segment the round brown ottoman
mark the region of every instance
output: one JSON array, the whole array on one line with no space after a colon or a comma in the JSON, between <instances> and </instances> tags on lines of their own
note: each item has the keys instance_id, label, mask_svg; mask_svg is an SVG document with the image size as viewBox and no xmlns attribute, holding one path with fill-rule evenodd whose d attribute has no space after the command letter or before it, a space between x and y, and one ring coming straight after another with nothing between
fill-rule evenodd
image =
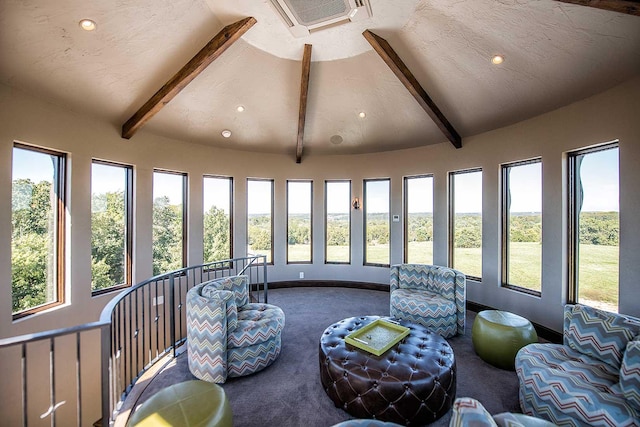
<instances>
[{"instance_id":1,"label":"round brown ottoman","mask_svg":"<svg viewBox=\"0 0 640 427\"><path fill-rule=\"evenodd\" d=\"M472 329L472 340L475 351L483 360L499 368L507 370L514 370L515 358L516 353L524 346L538 341L537 333L529 320L523 317L509 312L496 310L484 310L477 314Z\"/></svg>"},{"instance_id":2,"label":"round brown ottoman","mask_svg":"<svg viewBox=\"0 0 640 427\"><path fill-rule=\"evenodd\" d=\"M449 410L455 398L456 388L456 364L453 351L445 339L421 325L401 320L400 324L411 329L409 335L379 357L345 343L344 337L379 318L378 316L365 316L345 319L328 327L321 336L319 348L319 361L321 382L326 392L336 405L357 418L371 418L406 425L421 425L433 422Z\"/></svg>"}]
</instances>

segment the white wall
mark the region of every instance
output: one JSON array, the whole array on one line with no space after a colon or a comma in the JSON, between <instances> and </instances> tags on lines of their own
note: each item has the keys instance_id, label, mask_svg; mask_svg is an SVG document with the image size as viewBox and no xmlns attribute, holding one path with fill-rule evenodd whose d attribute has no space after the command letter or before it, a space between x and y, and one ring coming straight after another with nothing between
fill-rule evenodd
<instances>
[{"instance_id":1,"label":"white wall","mask_svg":"<svg viewBox=\"0 0 640 427\"><path fill-rule=\"evenodd\" d=\"M269 281L297 280L299 271L305 271L305 278L388 283L388 268L362 266L362 211L354 211L352 222L352 262L350 266L324 264L323 221L324 179L351 179L353 196L362 197L362 179L380 177L391 178L392 214L402 215L402 177L409 175L433 173L435 186L434 217L434 263L447 265L447 172L454 170L479 167L483 168L483 282L468 284L468 300L482 304L516 312L557 331L561 330L562 307L566 300L566 223L565 152L616 139L620 141L620 236L620 311L640 317L640 231L638 217L640 210L640 122L640 77L606 92L518 124L464 139L462 149L456 150L449 143L409 150L353 156L310 156L297 165L293 156L252 153L206 147L158 137L142 130L130 140L120 139L119 126L94 120L0 85L0 200L6 200L0 207L0 307L0 338L95 320L106 302L113 294L92 297L90 287L90 171L93 158L132 164L135 169L135 254L134 275L136 283L151 275L151 240L152 171L157 168L187 172L189 176L189 264L201 263L202 197L202 174L233 175L235 184L234 256L243 256L246 236L246 177L271 178L275 179L275 265L269 269ZM71 185L69 209L67 305L14 322L11 313L10 239L11 235L11 161L13 140L38 145L69 153ZM543 161L543 253L542 298L500 288L499 209L499 167L501 163L540 156ZM285 265L286 179L313 179L314 185L313 265ZM391 223L392 264L402 262L402 223Z\"/></svg>"}]
</instances>

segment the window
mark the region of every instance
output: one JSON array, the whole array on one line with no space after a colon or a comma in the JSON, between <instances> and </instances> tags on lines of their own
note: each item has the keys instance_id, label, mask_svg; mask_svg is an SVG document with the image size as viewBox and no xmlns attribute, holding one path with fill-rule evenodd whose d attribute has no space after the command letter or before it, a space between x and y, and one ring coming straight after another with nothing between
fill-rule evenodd
<instances>
[{"instance_id":1,"label":"window","mask_svg":"<svg viewBox=\"0 0 640 427\"><path fill-rule=\"evenodd\" d=\"M313 198L312 181L287 181L287 263L312 263L312 206Z\"/></svg>"},{"instance_id":2,"label":"window","mask_svg":"<svg viewBox=\"0 0 640 427\"><path fill-rule=\"evenodd\" d=\"M155 170L153 176L153 274L156 275L180 269L186 266L186 195L187 175L182 173Z\"/></svg>"},{"instance_id":3,"label":"window","mask_svg":"<svg viewBox=\"0 0 640 427\"><path fill-rule=\"evenodd\" d=\"M502 279L503 285L537 295L541 294L542 248L542 164L540 159L513 163L502 166Z\"/></svg>"},{"instance_id":4,"label":"window","mask_svg":"<svg viewBox=\"0 0 640 427\"><path fill-rule=\"evenodd\" d=\"M94 160L92 164L91 177L91 228L92 232L91 267L92 276L91 285L92 292L98 292L120 286L130 286L132 281L132 179L132 167Z\"/></svg>"},{"instance_id":5,"label":"window","mask_svg":"<svg viewBox=\"0 0 640 427\"><path fill-rule=\"evenodd\" d=\"M429 175L422 176L404 177L404 184L405 203L404 208L404 263L410 263L433 264L433 176Z\"/></svg>"},{"instance_id":6,"label":"window","mask_svg":"<svg viewBox=\"0 0 640 427\"><path fill-rule=\"evenodd\" d=\"M203 176L203 259L205 263L233 258L232 257L232 204L233 178L229 177Z\"/></svg>"},{"instance_id":7,"label":"window","mask_svg":"<svg viewBox=\"0 0 640 427\"><path fill-rule=\"evenodd\" d=\"M263 179L247 179L247 210L248 214L247 239L247 250L248 254L257 254L266 255L267 263L273 264L273 180Z\"/></svg>"},{"instance_id":8,"label":"window","mask_svg":"<svg viewBox=\"0 0 640 427\"><path fill-rule=\"evenodd\" d=\"M618 312L619 265L619 151L617 142L601 146L569 153L569 237L570 268L569 273L569 298L571 302L580 303L613 312Z\"/></svg>"},{"instance_id":9,"label":"window","mask_svg":"<svg viewBox=\"0 0 640 427\"><path fill-rule=\"evenodd\" d=\"M450 206L449 237L449 265L453 268L462 272L469 278L480 281L482 276L482 169L473 169L454 172L449 173L449 202Z\"/></svg>"},{"instance_id":10,"label":"window","mask_svg":"<svg viewBox=\"0 0 640 427\"><path fill-rule=\"evenodd\" d=\"M372 179L364 181L364 204L363 208L365 221L364 222L365 249L364 254L364 265L370 265L389 266L390 260L390 220L389 216L390 212L390 179Z\"/></svg>"},{"instance_id":11,"label":"window","mask_svg":"<svg viewBox=\"0 0 640 427\"><path fill-rule=\"evenodd\" d=\"M351 229L351 181L325 181L325 207L326 211L325 220L325 263L337 263L348 264L351 262L350 251Z\"/></svg>"},{"instance_id":12,"label":"window","mask_svg":"<svg viewBox=\"0 0 640 427\"><path fill-rule=\"evenodd\" d=\"M66 155L49 150L36 148L16 143L13 148L12 169L12 237L11 244L12 310L15 319L64 302L64 247L65 226L64 215L66 206L65 189L65 175Z\"/></svg>"}]
</instances>

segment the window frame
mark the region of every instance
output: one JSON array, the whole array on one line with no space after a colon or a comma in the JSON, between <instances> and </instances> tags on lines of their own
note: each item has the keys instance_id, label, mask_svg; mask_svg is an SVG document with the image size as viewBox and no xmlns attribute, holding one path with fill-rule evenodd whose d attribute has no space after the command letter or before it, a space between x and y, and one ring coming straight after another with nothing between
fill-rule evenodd
<instances>
[{"instance_id":1,"label":"window frame","mask_svg":"<svg viewBox=\"0 0 640 427\"><path fill-rule=\"evenodd\" d=\"M14 141L12 151L17 149L27 150L55 157L56 161L57 180L52 185L52 190L58 195L55 204L52 208L55 212L56 217L55 224L55 259L54 263L56 270L55 284L56 294L56 300L46 303L17 312L12 312L12 319L17 320L56 307L66 304L65 284L66 268L66 232L67 226L66 215L68 196L68 184L67 165L68 157L67 153ZM13 181L13 171L12 173L12 183Z\"/></svg>"},{"instance_id":2,"label":"window frame","mask_svg":"<svg viewBox=\"0 0 640 427\"><path fill-rule=\"evenodd\" d=\"M229 181L229 252L230 256L229 259L233 259L234 249L234 232L233 234L234 226L234 206L233 202L234 198L234 179L232 176L228 176L209 174L203 174L203 201L204 199L204 183L207 178L214 179L224 179ZM204 238L204 216L205 214L203 205L203 240ZM216 262L214 261L206 261L204 258L204 249L203 251L203 263ZM204 242L202 247L204 248Z\"/></svg>"},{"instance_id":3,"label":"window frame","mask_svg":"<svg viewBox=\"0 0 640 427\"><path fill-rule=\"evenodd\" d=\"M133 193L134 189L133 182L134 179L133 166L110 161L96 159L92 159L91 165L98 164L108 166L125 168L125 265L125 283L116 285L106 288L95 290L92 289L92 297L113 291L119 290L133 286L133 241L134 229L133 206Z\"/></svg>"},{"instance_id":4,"label":"window frame","mask_svg":"<svg viewBox=\"0 0 640 427\"><path fill-rule=\"evenodd\" d=\"M285 235L286 241L286 264L313 264L313 192L313 180L309 179L286 179L286 231ZM309 255L310 259L307 261L293 261L289 260L289 245L288 241L289 235L289 183L308 183L310 191L310 209L309 213L310 221L309 240L310 250Z\"/></svg>"},{"instance_id":5,"label":"window frame","mask_svg":"<svg viewBox=\"0 0 640 427\"><path fill-rule=\"evenodd\" d=\"M483 170L481 166L473 168L451 171L448 174L448 187L449 207L448 220L449 218L448 229L448 266L454 269L455 253L455 218L456 214L455 205L455 176L464 174L477 173L481 173L481 181L483 177ZM482 276L478 277L479 276L468 275L465 273L466 278L480 282L482 281ZM483 261L482 241L481 244L481 270L482 268ZM481 210L481 216L484 216L484 208L482 205ZM481 217L481 232L483 235L482 219Z\"/></svg>"},{"instance_id":6,"label":"window frame","mask_svg":"<svg viewBox=\"0 0 640 427\"><path fill-rule=\"evenodd\" d=\"M351 256L352 218L352 204L351 200L352 188L352 182L348 179L337 179L333 180L325 180L324 203L325 214L324 217L324 264L347 265L351 265ZM348 210L348 225L349 229L348 236L348 261L328 261L328 213L328 183L346 183L348 187L349 200L347 200L349 205Z\"/></svg>"},{"instance_id":7,"label":"window frame","mask_svg":"<svg viewBox=\"0 0 640 427\"><path fill-rule=\"evenodd\" d=\"M543 199L543 168L542 157L535 157L529 159L505 163L500 165L501 188L501 228L500 232L501 252L501 287L531 295L541 297L542 293L542 270L541 275L540 291L508 283L509 261L509 253L510 229L509 224L510 208L508 205L510 197L510 182L508 170L513 167L522 166L539 163L541 170L541 195ZM541 219L544 214L541 210ZM542 258L541 260L541 270L542 268Z\"/></svg>"},{"instance_id":8,"label":"window frame","mask_svg":"<svg viewBox=\"0 0 640 427\"><path fill-rule=\"evenodd\" d=\"M433 222L434 198L435 178L433 173L429 173L425 174L413 175L403 177L403 238L404 242L403 247L403 262L408 264L409 254L408 246L409 244L409 214L408 210L409 198L409 191L408 185L410 180L415 179L428 178L432 178L432 198L431 202L432 212L432 220ZM430 264L433 264L433 255ZM432 239L432 245L433 243L433 237Z\"/></svg>"},{"instance_id":9,"label":"window frame","mask_svg":"<svg viewBox=\"0 0 640 427\"><path fill-rule=\"evenodd\" d=\"M390 267L391 261L391 178L371 178L363 180L363 208L362 206L363 214L363 266L384 267ZM375 263L367 262L367 247L368 249L367 240L367 210L368 206L367 193L367 184L370 182L381 182L384 181L388 182L388 212L389 220L387 225L389 230L389 242L388 255L389 263Z\"/></svg>"},{"instance_id":10,"label":"window frame","mask_svg":"<svg viewBox=\"0 0 640 427\"><path fill-rule=\"evenodd\" d=\"M613 141L567 152L567 217L567 260L568 264L567 279L567 303L572 304L578 303L579 299L579 240L580 236L579 229L579 215L581 210L578 206L577 194L579 194L579 181L577 178L577 166L576 161L578 157L586 155L605 151L613 149L619 149L619 140ZM618 281L618 292L620 284Z\"/></svg>"},{"instance_id":11,"label":"window frame","mask_svg":"<svg viewBox=\"0 0 640 427\"><path fill-rule=\"evenodd\" d=\"M158 168L153 168L153 174L158 173L181 176L182 180L181 184L182 190L182 259L180 270L187 266L188 247L187 248L188 242L188 173ZM152 210L153 212L153 203L154 199L152 195ZM152 181L152 187L153 185L153 179ZM152 189L152 193L153 195L153 187ZM152 240L153 238L153 232L152 234Z\"/></svg>"},{"instance_id":12,"label":"window frame","mask_svg":"<svg viewBox=\"0 0 640 427\"><path fill-rule=\"evenodd\" d=\"M246 237L245 248L249 247L249 214L248 210L249 202L249 181L266 182L271 182L271 199L270 203L271 207L270 216L270 236L271 240L270 249L270 261L266 261L266 265L274 265L274 214L275 180L272 178L247 178L246 181L247 186L246 197L247 214L246 221Z\"/></svg>"}]
</instances>

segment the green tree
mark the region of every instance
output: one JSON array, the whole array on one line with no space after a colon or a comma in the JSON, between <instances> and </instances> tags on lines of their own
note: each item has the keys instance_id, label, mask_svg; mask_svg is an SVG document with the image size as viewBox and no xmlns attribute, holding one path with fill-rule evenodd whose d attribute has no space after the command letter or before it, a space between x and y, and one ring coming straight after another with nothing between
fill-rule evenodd
<instances>
[{"instance_id":1,"label":"green tree","mask_svg":"<svg viewBox=\"0 0 640 427\"><path fill-rule=\"evenodd\" d=\"M204 233L203 237L204 251L204 258L205 262L209 262L227 259L231 258L230 247L230 219L223 209L213 206L204 215Z\"/></svg>"},{"instance_id":2,"label":"green tree","mask_svg":"<svg viewBox=\"0 0 640 427\"><path fill-rule=\"evenodd\" d=\"M168 197L164 196L155 199L153 206L153 274L155 275L183 268L182 245L183 236L182 227L182 212L179 205L169 205L170 201Z\"/></svg>"},{"instance_id":3,"label":"green tree","mask_svg":"<svg viewBox=\"0 0 640 427\"><path fill-rule=\"evenodd\" d=\"M12 303L13 313L38 306L52 300L54 296L55 288L54 278L52 273L53 233L52 186L50 182L46 181L35 183L29 179L13 180L12 187L12 241L11 245L12 277Z\"/></svg>"},{"instance_id":4,"label":"green tree","mask_svg":"<svg viewBox=\"0 0 640 427\"><path fill-rule=\"evenodd\" d=\"M126 247L125 242L126 237L125 222L125 200L123 191L118 191L94 195L92 201L92 290L102 289L125 283L126 279L125 270Z\"/></svg>"}]
</instances>

